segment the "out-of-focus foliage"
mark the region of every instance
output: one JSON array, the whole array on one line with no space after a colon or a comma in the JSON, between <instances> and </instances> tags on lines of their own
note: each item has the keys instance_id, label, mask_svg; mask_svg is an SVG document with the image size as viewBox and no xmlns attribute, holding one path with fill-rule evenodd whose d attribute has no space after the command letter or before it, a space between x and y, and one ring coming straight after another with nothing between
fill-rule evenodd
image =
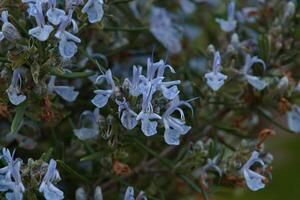
<instances>
[{"instance_id":1,"label":"out-of-focus foliage","mask_svg":"<svg viewBox=\"0 0 300 200\"><path fill-rule=\"evenodd\" d=\"M272 178L272 161L281 150L273 148L270 154L268 141L278 136L300 133L300 94L299 73L300 25L299 0L263 0L228 1L210 0L67 0L1 0L0 5L1 18L0 48L0 142L3 149L0 173L0 184L1 198L8 199L103 199L190 199L229 198L227 192L233 193L237 187L255 191L268 187L266 191L272 191L272 179L281 179L280 173L275 169L276 176Z\"/></svg>"}]
</instances>

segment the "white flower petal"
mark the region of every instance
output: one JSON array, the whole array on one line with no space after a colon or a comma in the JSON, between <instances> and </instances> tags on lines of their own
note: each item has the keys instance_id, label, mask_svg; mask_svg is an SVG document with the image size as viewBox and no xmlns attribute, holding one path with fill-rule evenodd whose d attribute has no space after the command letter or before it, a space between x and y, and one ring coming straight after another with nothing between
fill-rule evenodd
<instances>
[{"instance_id":1,"label":"white flower petal","mask_svg":"<svg viewBox=\"0 0 300 200\"><path fill-rule=\"evenodd\" d=\"M251 85L255 88L260 91L264 89L268 84L267 82L263 80L258 77L251 75L246 75L246 79L250 85Z\"/></svg>"},{"instance_id":2,"label":"white flower petal","mask_svg":"<svg viewBox=\"0 0 300 200\"><path fill-rule=\"evenodd\" d=\"M99 108L102 108L103 107L107 104L110 97L112 93L112 91L110 90L95 90L96 95L91 101L93 104Z\"/></svg>"},{"instance_id":3,"label":"white flower petal","mask_svg":"<svg viewBox=\"0 0 300 200\"><path fill-rule=\"evenodd\" d=\"M68 86L54 86L53 89L60 97L69 102L74 102L77 97L79 93L79 92L74 90L74 87Z\"/></svg>"},{"instance_id":4,"label":"white flower petal","mask_svg":"<svg viewBox=\"0 0 300 200\"><path fill-rule=\"evenodd\" d=\"M43 27L39 27L39 26L29 30L29 35L31 35L41 41L46 41L49 37L50 33L52 32L54 28L50 25L46 25Z\"/></svg>"},{"instance_id":5,"label":"white flower petal","mask_svg":"<svg viewBox=\"0 0 300 200\"><path fill-rule=\"evenodd\" d=\"M287 113L287 117L288 125L289 129L297 133L300 133L300 107L298 106L293 106L291 111Z\"/></svg>"},{"instance_id":6,"label":"white flower petal","mask_svg":"<svg viewBox=\"0 0 300 200\"><path fill-rule=\"evenodd\" d=\"M156 134L157 133L157 129L156 131L158 123L155 121L150 121L150 119L149 118L145 118L143 119L142 120L142 129L143 133L147 136L152 136Z\"/></svg>"},{"instance_id":7,"label":"white flower petal","mask_svg":"<svg viewBox=\"0 0 300 200\"><path fill-rule=\"evenodd\" d=\"M134 195L134 191L133 187L129 187L131 186L127 187L126 192L124 198L124 200L135 200Z\"/></svg>"},{"instance_id":8,"label":"white flower petal","mask_svg":"<svg viewBox=\"0 0 300 200\"><path fill-rule=\"evenodd\" d=\"M48 18L49 22L50 22L54 25L59 25L62 19L62 15L63 16L65 15L65 11L62 10L57 8L50 8L47 12L46 14Z\"/></svg>"},{"instance_id":9,"label":"white flower petal","mask_svg":"<svg viewBox=\"0 0 300 200\"><path fill-rule=\"evenodd\" d=\"M102 18L104 13L103 8L103 1L101 0L89 0L83 8L82 11L83 13L87 13L88 15L88 19L90 23L95 23L99 21L101 21Z\"/></svg>"},{"instance_id":10,"label":"white flower petal","mask_svg":"<svg viewBox=\"0 0 300 200\"><path fill-rule=\"evenodd\" d=\"M94 138L98 136L99 132L97 129L87 128L82 128L80 129L75 129L73 130L75 135L76 135L78 139L83 140L93 139Z\"/></svg>"}]
</instances>

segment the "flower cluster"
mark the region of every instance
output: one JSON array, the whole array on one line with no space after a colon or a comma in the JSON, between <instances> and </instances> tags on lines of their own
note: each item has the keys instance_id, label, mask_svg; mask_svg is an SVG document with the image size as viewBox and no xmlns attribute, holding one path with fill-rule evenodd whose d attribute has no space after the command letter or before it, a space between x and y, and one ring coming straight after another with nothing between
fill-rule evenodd
<instances>
[{"instance_id":1,"label":"flower cluster","mask_svg":"<svg viewBox=\"0 0 300 200\"><path fill-rule=\"evenodd\" d=\"M65 59L71 59L75 55L77 51L77 47L76 43L80 43L82 41L78 37L73 34L78 33L78 27L77 23L75 19L73 19L74 7L79 5L84 2L80 0L75 1L71 0L65 0L65 9L61 9L57 7L57 0L22 0L23 3L27 3L28 7L27 11L30 17L34 17L36 21L37 26L29 30L28 34L42 42L46 41L54 30L54 26L58 27L54 36L59 40L59 46L58 44L60 55ZM103 0L89 0L82 9L82 13L87 13L89 22L91 23L95 23L101 20L103 16ZM7 23L7 17L3 18ZM48 21L46 21L46 16Z\"/></svg>"},{"instance_id":2,"label":"flower cluster","mask_svg":"<svg viewBox=\"0 0 300 200\"><path fill-rule=\"evenodd\" d=\"M164 1L132 0L16 0L16 2L0 1L0 93L0 147L19 147L18 151L24 160L18 158L6 148L2 148L0 175L0 199L39 199L43 197L48 200L72 199L81 200L92 199L96 200L111 199L137 200L162 198L195 199L195 193L201 193L207 200L215 185L238 187L244 186L254 192L265 188L271 180L273 156L266 151L265 141L277 133L300 133L300 83L297 79L299 62L298 55L300 33L297 27L299 19L298 12L300 7L292 0L231 1L227 4L219 0L184 0ZM24 158L40 156L39 160L30 158L25 162ZM155 61L156 56L160 58L168 57L167 61L162 59ZM65 174L59 173L58 168L62 168ZM282 119L282 115L287 120L285 125Z\"/></svg>"},{"instance_id":3,"label":"flower cluster","mask_svg":"<svg viewBox=\"0 0 300 200\"><path fill-rule=\"evenodd\" d=\"M2 151L2 155L0 158L4 160L7 165L0 169L0 192L6 192L5 196L7 200L22 200L26 189L24 185L22 180L26 170L21 170L22 165L23 163L21 159L14 159L15 150L11 155L9 149L3 148ZM59 200L64 199L64 195L62 191L57 188L53 183L60 181L60 177L59 173L56 168L56 160L51 159L49 164L43 162L41 168L47 167L47 171L44 175L42 180L39 185L39 190L44 196L46 200ZM35 171L30 173L36 173ZM33 174L30 175L33 176ZM42 169L41 172L42 174Z\"/></svg>"},{"instance_id":4,"label":"flower cluster","mask_svg":"<svg viewBox=\"0 0 300 200\"><path fill-rule=\"evenodd\" d=\"M176 71L162 60L154 62L148 57L146 75L142 75L142 66L133 66L132 79L126 78L121 86L117 86L113 79L111 70L106 71L106 73L97 77L95 84L106 82L107 88L94 90L96 96L90 101L98 108L102 108L107 105L109 99L113 98L118 107L119 118L124 128L131 130L137 126L140 121L141 125L141 129L145 136L152 136L158 133L157 132L158 124L161 123L165 127L164 138L166 143L172 145L179 145L181 135L185 135L192 127L185 125L185 116L181 106L186 106L191 109L193 109L188 101L180 100L178 85L182 82L178 80L172 81L165 81L164 73L167 68L173 73ZM93 114L91 111L84 111L81 115L80 129L75 129L74 132L79 139L91 139L98 135L98 128L99 110L95 110ZM154 98L162 98L163 104L154 104ZM139 102L138 106L135 105L136 111L130 106L130 102ZM83 122L84 120L89 121L90 127L84 126ZM175 117L176 112L180 113L180 118ZM156 111L164 110L164 113L156 113ZM122 90L124 94L120 94Z\"/></svg>"},{"instance_id":5,"label":"flower cluster","mask_svg":"<svg viewBox=\"0 0 300 200\"><path fill-rule=\"evenodd\" d=\"M252 67L257 63L261 64L264 70L266 70L266 65L264 61L256 56L252 57L247 52L241 51L241 53L245 59L245 63L238 74L242 77L251 85L255 88L260 91L266 88L268 84L267 82L259 77L252 74ZM205 74L205 78L207 79L207 84L215 91L217 91L224 85L225 81L228 77L220 72L221 64L221 56L219 52L213 49L214 52L213 71ZM235 9L235 2L231 2L228 6L228 19L226 20L217 18L216 20L220 25L221 29L225 32L232 33L232 46L238 48L239 42L238 35L234 32L237 26L237 23Z\"/></svg>"}]
</instances>

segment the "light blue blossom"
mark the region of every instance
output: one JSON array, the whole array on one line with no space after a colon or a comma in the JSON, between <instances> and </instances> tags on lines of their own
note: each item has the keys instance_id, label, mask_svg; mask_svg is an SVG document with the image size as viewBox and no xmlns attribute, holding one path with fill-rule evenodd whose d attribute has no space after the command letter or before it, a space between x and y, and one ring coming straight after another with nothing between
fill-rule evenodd
<instances>
[{"instance_id":1,"label":"light blue blossom","mask_svg":"<svg viewBox=\"0 0 300 200\"><path fill-rule=\"evenodd\" d=\"M186 14L190 14L192 13L196 10L196 6L195 3L190 0L179 0L179 3L182 9Z\"/></svg>"},{"instance_id":2,"label":"light blue blossom","mask_svg":"<svg viewBox=\"0 0 300 200\"><path fill-rule=\"evenodd\" d=\"M80 116L79 125L80 123L80 128L78 129L74 129L73 131L77 138L81 140L85 140L92 139L97 137L99 133L99 130L98 119L100 115L99 114L99 109L95 109L95 111L94 112L88 111L84 111Z\"/></svg>"},{"instance_id":3,"label":"light blue blossom","mask_svg":"<svg viewBox=\"0 0 300 200\"><path fill-rule=\"evenodd\" d=\"M220 177L222 176L222 171L218 165L217 164L218 159L219 161L220 156L218 155L213 158L214 159L209 158L207 159L207 163L205 165L198 169L193 172L193 176L197 178L202 175L202 174L207 172L207 171L211 169L217 172Z\"/></svg>"},{"instance_id":4,"label":"light blue blossom","mask_svg":"<svg viewBox=\"0 0 300 200\"><path fill-rule=\"evenodd\" d=\"M162 82L164 81L159 82L158 86L158 90L160 90L165 98L169 100L171 100L175 98L179 93L180 92L177 86L178 85L182 82L178 80L174 80L176 81L170 81ZM150 65L155 66L153 67L157 69L157 77L162 79L163 81L164 77L164 73L166 68L170 69L171 73L175 73L175 71L172 66L171 66L167 64L162 60L158 61L160 62L153 63L149 58L148 60L148 66Z\"/></svg>"},{"instance_id":5,"label":"light blue blossom","mask_svg":"<svg viewBox=\"0 0 300 200\"><path fill-rule=\"evenodd\" d=\"M150 88L153 93L154 94L157 90L161 91L163 95L166 99L171 100L175 98L179 93L179 91L177 85L181 83L180 80L163 82L165 69L168 68L173 73L175 73L175 71L171 66L166 64L163 60L154 63L150 58L148 58L147 63L147 72L146 76L141 75L140 78L141 82L139 88L140 91L146 92L145 96L146 95L148 95L148 92Z\"/></svg>"},{"instance_id":6,"label":"light blue blossom","mask_svg":"<svg viewBox=\"0 0 300 200\"><path fill-rule=\"evenodd\" d=\"M300 133L300 107L296 105L293 105L292 108L292 110L287 113L287 120L289 129L297 133Z\"/></svg>"},{"instance_id":7,"label":"light blue blossom","mask_svg":"<svg viewBox=\"0 0 300 200\"><path fill-rule=\"evenodd\" d=\"M227 78L227 76L221 73L220 74L221 62L221 57L219 52L216 52L214 56L213 69L213 71L205 74L205 78L207 79L207 83L209 86L209 87L215 91L219 90L224 84L224 82Z\"/></svg>"},{"instance_id":8,"label":"light blue blossom","mask_svg":"<svg viewBox=\"0 0 300 200\"><path fill-rule=\"evenodd\" d=\"M77 200L87 200L87 195L85 191L81 186L80 189L79 187L76 191L75 198ZM97 200L103 200L103 196L102 191L100 186L97 186L95 189L94 194L94 198L92 199Z\"/></svg>"},{"instance_id":9,"label":"light blue blossom","mask_svg":"<svg viewBox=\"0 0 300 200\"><path fill-rule=\"evenodd\" d=\"M46 173L40 185L39 190L42 194L43 193L46 200L60 200L64 198L64 193L56 187L53 183L61 180L58 170L57 171L56 166L57 164L55 160L51 159Z\"/></svg>"},{"instance_id":10,"label":"light blue blossom","mask_svg":"<svg viewBox=\"0 0 300 200\"><path fill-rule=\"evenodd\" d=\"M122 102L117 100L116 101L116 102L118 106L119 117L120 117L122 125L127 129L130 130L136 127L137 123L138 123L136 117L137 119L137 114L131 109L130 108L125 98L124 97Z\"/></svg>"},{"instance_id":11,"label":"light blue blossom","mask_svg":"<svg viewBox=\"0 0 300 200\"><path fill-rule=\"evenodd\" d=\"M130 186L128 186L126 190L125 197L124 195L124 200L147 200L146 196L145 196L143 191L141 191L135 199L134 194L134 188Z\"/></svg>"},{"instance_id":12,"label":"light blue blossom","mask_svg":"<svg viewBox=\"0 0 300 200\"><path fill-rule=\"evenodd\" d=\"M165 9L157 7L153 7L151 11L150 22L150 30L151 32L155 37L171 54L175 54L179 53L182 49L181 42L181 36L178 31L173 24L171 20L170 15Z\"/></svg>"},{"instance_id":13,"label":"light blue blossom","mask_svg":"<svg viewBox=\"0 0 300 200\"><path fill-rule=\"evenodd\" d=\"M22 182L20 173L21 161L19 160L14 160L14 152L11 154L9 150L3 147L2 152L2 156L0 156L0 158L5 160L7 166L0 169L0 192L6 192L6 199L11 200L22 200L23 198L23 193L25 192L25 188Z\"/></svg>"},{"instance_id":14,"label":"light blue blossom","mask_svg":"<svg viewBox=\"0 0 300 200\"><path fill-rule=\"evenodd\" d=\"M75 193L75 200L87 200L87 195L83 187L81 187L77 189Z\"/></svg>"},{"instance_id":15,"label":"light blue blossom","mask_svg":"<svg viewBox=\"0 0 300 200\"><path fill-rule=\"evenodd\" d=\"M48 92L51 93L55 92L57 94L66 101L71 102L75 101L75 100L79 94L79 92L74 90L76 89L72 86L56 86L55 83L56 78L55 76L51 76L48 85Z\"/></svg>"},{"instance_id":16,"label":"light blue blossom","mask_svg":"<svg viewBox=\"0 0 300 200\"><path fill-rule=\"evenodd\" d=\"M220 24L221 28L224 32L229 32L233 31L236 27L237 25L237 21L235 19L235 2L232 2L228 4L227 13L227 20L222 19L218 18L217 17L216 22Z\"/></svg>"},{"instance_id":17,"label":"light blue blossom","mask_svg":"<svg viewBox=\"0 0 300 200\"><path fill-rule=\"evenodd\" d=\"M11 103L14 105L18 105L26 100L27 97L25 95L21 94L22 81L21 77L22 69L20 68L18 68L13 71L13 73L11 83L9 87L6 91L7 94Z\"/></svg>"},{"instance_id":18,"label":"light blue blossom","mask_svg":"<svg viewBox=\"0 0 300 200\"><path fill-rule=\"evenodd\" d=\"M1 42L4 38L4 36L2 31L0 31L0 40Z\"/></svg>"},{"instance_id":19,"label":"light blue blossom","mask_svg":"<svg viewBox=\"0 0 300 200\"><path fill-rule=\"evenodd\" d=\"M162 116L162 120L164 125L165 130L164 135L165 142L170 145L179 145L180 143L180 137L181 135L185 135L191 128L190 126L185 125L185 118L183 110L179 106L184 105L192 109L191 105L186 101L180 101L178 96L171 103L170 107L166 110ZM178 111L180 115L180 119L172 116L176 111Z\"/></svg>"},{"instance_id":20,"label":"light blue blossom","mask_svg":"<svg viewBox=\"0 0 300 200\"><path fill-rule=\"evenodd\" d=\"M247 53L245 63L243 69L242 68L242 73L247 81L248 81L248 83L258 90L263 90L268 84L267 82L263 80L256 76L248 74L252 71L251 70L252 66L257 63L261 64L262 65L264 70L266 69L266 66L263 60L260 59L256 56L252 57L248 54Z\"/></svg>"},{"instance_id":21,"label":"light blue blossom","mask_svg":"<svg viewBox=\"0 0 300 200\"><path fill-rule=\"evenodd\" d=\"M55 35L55 37L59 38L60 39L59 46L59 51L61 56L65 59L71 59L77 52L77 47L76 43L80 43L81 42L80 38L77 37L71 33L65 30L71 23L72 25L72 32L74 33L78 32L78 27L76 21L72 19L73 11L74 10L69 10L68 15L66 16L61 17L61 22Z\"/></svg>"},{"instance_id":22,"label":"light blue blossom","mask_svg":"<svg viewBox=\"0 0 300 200\"><path fill-rule=\"evenodd\" d=\"M93 104L99 108L101 108L105 106L108 102L109 98L113 95L114 92L116 87L114 82L112 76L111 70L107 70L107 72L103 75L98 76L96 83L101 80L104 79L110 87L110 89L104 90L94 90L94 93L96 93L96 95L91 101Z\"/></svg>"},{"instance_id":23,"label":"light blue blossom","mask_svg":"<svg viewBox=\"0 0 300 200\"><path fill-rule=\"evenodd\" d=\"M265 167L265 165L262 159L259 158L259 152L255 151L254 151L251 156L249 160L246 162L242 168L242 172L244 177L246 181L247 186L253 191L256 191L265 187L264 181L265 179L265 177L254 171L250 168L256 163L258 163L263 167Z\"/></svg>"},{"instance_id":24,"label":"light blue blossom","mask_svg":"<svg viewBox=\"0 0 300 200\"><path fill-rule=\"evenodd\" d=\"M103 196L101 187L99 186L98 185L95 189L94 194L94 200L103 200Z\"/></svg>"},{"instance_id":25,"label":"light blue blossom","mask_svg":"<svg viewBox=\"0 0 300 200\"><path fill-rule=\"evenodd\" d=\"M0 32L0 41L1 41L5 38L10 41L17 40L15 39L20 39L21 37L19 33L13 24L11 24L8 20L8 11L2 11L0 19L3 23L2 28Z\"/></svg>"},{"instance_id":26,"label":"light blue blossom","mask_svg":"<svg viewBox=\"0 0 300 200\"><path fill-rule=\"evenodd\" d=\"M122 85L128 85L129 89L130 96L131 95L136 97L143 93L142 92L140 88L140 77L142 74L142 67L138 66L133 66L133 73L131 82L127 77L124 81L124 84Z\"/></svg>"},{"instance_id":27,"label":"light blue blossom","mask_svg":"<svg viewBox=\"0 0 300 200\"><path fill-rule=\"evenodd\" d=\"M89 22L91 23L95 23L101 21L102 18L104 13L103 8L103 4L104 4L103 0L88 0L84 7L83 7L82 11L83 13L87 13Z\"/></svg>"},{"instance_id":28,"label":"light blue blossom","mask_svg":"<svg viewBox=\"0 0 300 200\"><path fill-rule=\"evenodd\" d=\"M142 109L140 113L138 114L137 119L137 120L141 120L142 126L142 132L147 136L152 136L156 134L157 132L157 128L158 122L153 120L160 120L161 118L159 115L154 113L153 110L152 103L151 103L153 95L155 91L154 87L153 86L149 88L147 88L147 92L143 93L143 98Z\"/></svg>"},{"instance_id":29,"label":"light blue blossom","mask_svg":"<svg viewBox=\"0 0 300 200\"><path fill-rule=\"evenodd\" d=\"M61 9L56 8L56 0L48 0L49 9L47 10L46 14L49 21L50 22L54 25L59 25L61 22L63 16L65 16L65 11Z\"/></svg>"},{"instance_id":30,"label":"light blue blossom","mask_svg":"<svg viewBox=\"0 0 300 200\"><path fill-rule=\"evenodd\" d=\"M30 35L36 38L41 41L46 41L49 37L50 33L52 32L54 28L50 25L46 25L44 16L42 8L42 2L37 0L36 4L31 4L31 15L35 17L36 21L38 26L29 30L29 35Z\"/></svg>"},{"instance_id":31,"label":"light blue blossom","mask_svg":"<svg viewBox=\"0 0 300 200\"><path fill-rule=\"evenodd\" d=\"M209 188L208 173L209 170L212 170L218 173L219 177L222 177L222 171L218 165L217 164L218 161L220 157L219 155L218 155L213 158L214 159L208 158L206 164L203 166L195 170L192 174L195 178L200 179L200 180L204 186L205 185L208 189Z\"/></svg>"}]
</instances>

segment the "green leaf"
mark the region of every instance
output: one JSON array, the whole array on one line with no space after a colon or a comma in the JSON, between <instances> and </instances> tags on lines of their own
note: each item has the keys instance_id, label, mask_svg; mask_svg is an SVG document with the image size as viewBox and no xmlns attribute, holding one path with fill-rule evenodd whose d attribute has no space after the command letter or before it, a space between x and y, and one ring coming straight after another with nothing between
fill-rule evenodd
<instances>
[{"instance_id":1,"label":"green leaf","mask_svg":"<svg viewBox=\"0 0 300 200\"><path fill-rule=\"evenodd\" d=\"M42 154L41 159L46 162L48 162L50 159L53 152L53 148L49 148L47 152Z\"/></svg>"},{"instance_id":2,"label":"green leaf","mask_svg":"<svg viewBox=\"0 0 300 200\"><path fill-rule=\"evenodd\" d=\"M26 101L22 103L16 108L16 113L12 122L11 128L11 132L9 133L14 134L16 134L22 123L24 115L27 105L27 101Z\"/></svg>"},{"instance_id":3,"label":"green leaf","mask_svg":"<svg viewBox=\"0 0 300 200\"><path fill-rule=\"evenodd\" d=\"M269 62L269 58L270 46L268 36L263 34L264 35L260 35L258 40L260 53L260 57L267 63Z\"/></svg>"},{"instance_id":4,"label":"green leaf","mask_svg":"<svg viewBox=\"0 0 300 200\"><path fill-rule=\"evenodd\" d=\"M99 152L95 152L95 153L85 156L80 159L80 161L84 161L95 160L100 158L102 154Z\"/></svg>"},{"instance_id":5,"label":"green leaf","mask_svg":"<svg viewBox=\"0 0 300 200\"><path fill-rule=\"evenodd\" d=\"M69 79L76 78L83 78L91 76L95 74L95 73L91 71L89 72L64 72L58 69L54 69L54 70L52 69L50 73L52 75L53 75L64 78L71 78Z\"/></svg>"},{"instance_id":6,"label":"green leaf","mask_svg":"<svg viewBox=\"0 0 300 200\"><path fill-rule=\"evenodd\" d=\"M135 138L133 139L135 143L147 152L156 158L160 161L166 166L172 169L173 168L173 164L169 161L168 160L163 158L157 153L148 147L143 144L143 143L138 140L138 139Z\"/></svg>"}]
</instances>

